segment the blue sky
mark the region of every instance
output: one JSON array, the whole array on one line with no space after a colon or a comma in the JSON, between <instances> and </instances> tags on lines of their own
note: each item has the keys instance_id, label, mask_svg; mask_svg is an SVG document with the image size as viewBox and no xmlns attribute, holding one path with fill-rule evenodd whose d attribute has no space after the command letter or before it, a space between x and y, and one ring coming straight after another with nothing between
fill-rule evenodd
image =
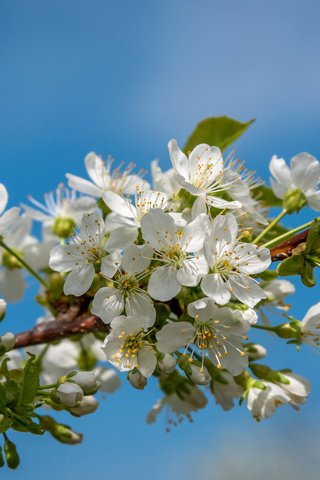
<instances>
[{"instance_id":1,"label":"blue sky","mask_svg":"<svg viewBox=\"0 0 320 480\"><path fill-rule=\"evenodd\" d=\"M90 150L147 168L150 161L158 156L164 167L169 167L166 143L172 137L183 143L197 122L208 116L225 114L241 120L258 119L236 146L240 157L246 159L250 167L266 178L270 157L274 152L288 159L294 154L306 150L320 158L319 121L319 3L311 0L303 2L210 0L184 1L73 1L3 0L0 6L0 128L1 180L9 189L11 206L25 200L29 193L40 199L44 193L55 188L67 171L84 176L83 158ZM269 341L271 364L276 367L290 366L313 379L313 393L308 406L299 413L284 408L266 423L255 424L243 406L226 415L211 403L206 410L197 414L193 425L184 424L169 434L164 433L165 420L161 419L154 427L144 424L145 415L159 394L153 382L145 393L132 391L123 378L123 388L118 394L107 398L96 415L87 418L64 420L85 433L83 446L68 448L48 439L15 435L22 454L22 466L18 473L6 472L5 477L37 480L75 477L79 480L98 475L101 479L113 475L120 480L130 475L142 479L169 479L192 478L197 465L199 478L207 479L205 469L220 470L236 461L237 439L244 438L259 464L267 452L260 445L269 445L267 451L271 461L274 455L270 445L288 444L288 449L296 447L293 438L309 437L309 443L303 441L296 450L296 465L319 465L318 457L309 444L319 447L316 432L320 422L319 355L304 348L299 355L280 340ZM29 297L22 306L12 307L3 327L16 330L26 328L38 312ZM293 313L301 317L309 305L319 300L318 287L311 291L300 285ZM299 220L290 217L289 224L296 225ZM309 211L304 218L312 218Z\"/></svg>"}]
</instances>

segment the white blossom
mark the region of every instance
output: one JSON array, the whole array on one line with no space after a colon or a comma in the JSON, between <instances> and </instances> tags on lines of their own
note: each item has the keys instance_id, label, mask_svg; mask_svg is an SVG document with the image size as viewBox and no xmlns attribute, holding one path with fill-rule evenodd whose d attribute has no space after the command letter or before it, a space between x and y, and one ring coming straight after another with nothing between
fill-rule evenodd
<instances>
[{"instance_id":1,"label":"white blossom","mask_svg":"<svg viewBox=\"0 0 320 480\"><path fill-rule=\"evenodd\" d=\"M84 396L80 401L78 405L70 408L70 410L73 414L77 416L81 416L93 413L95 411L96 411L99 405L98 401L92 396Z\"/></svg>"},{"instance_id":2,"label":"white blossom","mask_svg":"<svg viewBox=\"0 0 320 480\"><path fill-rule=\"evenodd\" d=\"M300 190L304 195L309 206L316 211L320 211L320 190L317 188L320 181L320 164L318 160L310 154L303 152L292 157L290 163L290 169L284 159L280 158L275 155L272 158L270 164L270 171L273 177L270 179L272 188L277 197L283 199L287 193L296 189Z\"/></svg>"},{"instance_id":3,"label":"white blossom","mask_svg":"<svg viewBox=\"0 0 320 480\"><path fill-rule=\"evenodd\" d=\"M116 271L119 263L119 254L115 251L110 254L107 253L108 243L106 240L104 223L101 214L95 213L90 214L84 214L79 235L73 237L73 242L70 244L57 246L51 251L49 265L53 270L61 272L70 272L67 277L64 286L64 293L79 296L85 293L90 287L94 278L95 272L95 266L97 266L102 274L108 277L112 277Z\"/></svg>"},{"instance_id":4,"label":"white blossom","mask_svg":"<svg viewBox=\"0 0 320 480\"><path fill-rule=\"evenodd\" d=\"M297 409L299 404L304 404L311 390L311 386L309 381L303 377L295 373L291 372L281 372L282 375L289 383L276 382L288 395L290 398L290 403L293 407Z\"/></svg>"},{"instance_id":5,"label":"white blossom","mask_svg":"<svg viewBox=\"0 0 320 480\"><path fill-rule=\"evenodd\" d=\"M97 315L106 323L110 323L112 319L120 315L125 310L126 315L139 317L146 327L151 327L154 323L156 317L156 313L153 302L147 292L141 287L140 282L142 278L146 275L145 271L149 264L153 253L152 249L146 245L131 245L125 252L121 262L121 267L113 279L114 287L103 287L97 291L94 298L91 310L93 314Z\"/></svg>"},{"instance_id":6,"label":"white blossom","mask_svg":"<svg viewBox=\"0 0 320 480\"><path fill-rule=\"evenodd\" d=\"M134 317L118 316L111 321L111 333L107 335L103 343L102 348L108 361L115 366L121 371L129 371L135 368L143 375L147 378L151 376L156 366L157 361L155 352L153 348L146 339L146 335L144 332L144 326L140 319Z\"/></svg>"},{"instance_id":7,"label":"white blossom","mask_svg":"<svg viewBox=\"0 0 320 480\"><path fill-rule=\"evenodd\" d=\"M210 234L204 244L204 254L212 272L204 276L201 285L203 292L217 303L223 305L229 302L232 295L246 305L253 307L262 299L267 297L266 295L256 280L250 277L250 275L260 273L266 270L271 262L270 251L266 248L258 247L253 244L239 242L237 238L238 232L238 227L236 219L231 213L224 215L220 215L213 220Z\"/></svg>"},{"instance_id":8,"label":"white blossom","mask_svg":"<svg viewBox=\"0 0 320 480\"><path fill-rule=\"evenodd\" d=\"M289 403L291 399L289 394L282 388L283 385L280 386L270 382L262 381L262 383L265 389L261 389L256 387L251 387L248 392L247 397L247 406L256 420L266 419L275 413L277 407L284 404Z\"/></svg>"},{"instance_id":9,"label":"white blossom","mask_svg":"<svg viewBox=\"0 0 320 480\"><path fill-rule=\"evenodd\" d=\"M147 245L153 248L156 260L162 263L162 266L155 268L151 275L148 286L148 291L151 297L157 300L166 301L176 296L180 291L183 286L195 286L199 283L201 276L208 272L208 267L204 257L201 252L205 238L205 235L208 230L208 218L206 214L200 214L195 220L183 227L176 226L172 217L158 209L154 209L143 217L141 223L142 235Z\"/></svg>"},{"instance_id":10,"label":"white blossom","mask_svg":"<svg viewBox=\"0 0 320 480\"><path fill-rule=\"evenodd\" d=\"M180 149L177 144L176 140L171 140L168 145L171 159L173 167L176 173L176 178L182 187L197 198L194 204L193 209L198 213L206 211L206 206L222 209L236 209L241 207L241 203L237 201L227 201L216 194L227 191L230 186L230 182L224 180L224 164L222 154L218 147L201 144L195 147L187 157Z\"/></svg>"},{"instance_id":11,"label":"white blossom","mask_svg":"<svg viewBox=\"0 0 320 480\"><path fill-rule=\"evenodd\" d=\"M193 324L185 321L171 322L164 326L160 331L156 333L157 343L157 348L160 352L167 353L171 353L185 347L185 354L189 356L189 361L192 362L195 353L201 356L203 368L205 358L208 357L214 365L218 368L227 370L234 375L240 374L248 365L248 357L242 345L242 341L247 339L246 334L250 327L249 323L243 320L241 312L225 307L219 308L212 300L205 298L188 304L188 314L195 319Z\"/></svg>"},{"instance_id":12,"label":"white blossom","mask_svg":"<svg viewBox=\"0 0 320 480\"><path fill-rule=\"evenodd\" d=\"M67 188L62 184L59 184L55 192L51 192L45 195L44 200L46 201L42 204L31 196L29 196L29 200L33 207L23 204L24 209L32 219L42 222L46 225L52 226L57 219L66 219L74 221L75 225L79 225L84 213L91 213L97 209L97 202L91 197L85 196L81 197L77 197L76 192Z\"/></svg>"},{"instance_id":13,"label":"white blossom","mask_svg":"<svg viewBox=\"0 0 320 480\"><path fill-rule=\"evenodd\" d=\"M106 163L98 156L94 152L90 152L85 158L85 166L91 181L82 178L68 173L66 175L68 179L69 186L74 189L85 194L95 197L102 197L103 193L107 191L111 191L123 194L134 194L137 189L148 188L149 184L146 182L138 175L131 173L133 165L130 165L121 172L121 168L117 168L111 169L113 161L111 157L109 157Z\"/></svg>"}]
</instances>

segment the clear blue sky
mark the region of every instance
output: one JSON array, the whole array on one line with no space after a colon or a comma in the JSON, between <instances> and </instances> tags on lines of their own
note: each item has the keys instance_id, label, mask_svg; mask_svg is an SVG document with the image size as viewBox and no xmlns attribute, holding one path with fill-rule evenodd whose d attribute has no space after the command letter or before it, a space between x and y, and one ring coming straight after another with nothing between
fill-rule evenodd
<instances>
[{"instance_id":1,"label":"clear blue sky","mask_svg":"<svg viewBox=\"0 0 320 480\"><path fill-rule=\"evenodd\" d=\"M67 171L84 176L83 157L91 149L104 155L111 153L118 161L133 162L146 169L152 159L159 156L164 167L169 166L166 144L172 136L182 143L198 121L207 116L226 114L242 121L256 116L257 121L237 144L238 154L263 176L267 175L268 161L274 152L289 159L295 153L306 150L320 158L319 33L320 5L316 0L300 1L209 0L159 1L79 0L75 1L3 0L0 6L0 128L1 180L9 189L11 206L25 200L29 193L40 199L42 194L55 188ZM277 339L271 343L269 338L271 365L282 368L290 365L313 380L313 394L308 405L299 414L285 407L266 423L255 424L243 406L226 415L213 404L195 416L193 425L185 424L169 434L164 433L165 419L160 419L154 427L144 423L145 414L159 395L155 385L143 393L130 390L124 377L122 390L105 401L96 415L68 422L85 433L85 442L79 447L62 446L50 439L34 438L21 434L14 435L22 455L22 467L17 473L5 472L3 479L43 480L64 479L72 475L78 480L97 477L104 478L176 479L185 478L213 479L216 471L219 480L235 461L242 473L245 469L236 453L240 443L242 462L248 462L243 445L245 441L257 465L267 463L263 470L272 479L271 470L276 456L270 445L287 445L287 449L280 452L285 460L295 450L295 473L308 464L319 468L319 432L320 420L319 355L304 348L300 355ZM19 330L29 326L38 311L27 298L23 306L12 307L3 328ZM293 311L299 318L312 303L319 300L319 287L309 290L301 286ZM290 218L292 226L298 220Z\"/></svg>"}]
</instances>

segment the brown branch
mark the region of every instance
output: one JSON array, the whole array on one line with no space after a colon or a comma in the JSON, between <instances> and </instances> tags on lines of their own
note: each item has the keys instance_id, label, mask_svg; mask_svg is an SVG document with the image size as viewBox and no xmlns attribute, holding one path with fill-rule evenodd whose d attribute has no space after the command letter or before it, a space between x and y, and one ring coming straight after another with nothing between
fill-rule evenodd
<instances>
[{"instance_id":1,"label":"brown branch","mask_svg":"<svg viewBox=\"0 0 320 480\"><path fill-rule=\"evenodd\" d=\"M294 236L290 239L271 249L271 255L272 261L276 261L283 260L291 256L294 249L300 244L306 241L310 230L306 230Z\"/></svg>"},{"instance_id":2,"label":"brown branch","mask_svg":"<svg viewBox=\"0 0 320 480\"><path fill-rule=\"evenodd\" d=\"M16 339L15 348L25 347L38 344L47 343L75 335L93 332L99 332L108 331L108 327L104 324L96 316L85 314L87 315L82 314L81 316L71 321L67 321L63 322L56 319L39 324L30 330L17 334Z\"/></svg>"},{"instance_id":3,"label":"brown branch","mask_svg":"<svg viewBox=\"0 0 320 480\"><path fill-rule=\"evenodd\" d=\"M62 301L58 309L59 313L55 319L37 325L30 330L17 334L16 339L15 348L25 347L33 345L48 343L57 340L80 334L95 332L108 332L110 328L97 317L88 313L88 299L85 297L78 297L71 306ZM271 255L272 261L280 261L292 255L293 249L306 240L308 236L309 230L306 230L283 243L271 249Z\"/></svg>"}]
</instances>

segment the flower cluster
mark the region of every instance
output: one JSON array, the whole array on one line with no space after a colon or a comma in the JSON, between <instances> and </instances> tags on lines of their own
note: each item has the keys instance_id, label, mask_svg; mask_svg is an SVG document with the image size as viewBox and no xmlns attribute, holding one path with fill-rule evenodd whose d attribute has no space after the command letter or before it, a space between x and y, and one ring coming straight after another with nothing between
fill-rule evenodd
<instances>
[{"instance_id":1,"label":"flower cluster","mask_svg":"<svg viewBox=\"0 0 320 480\"><path fill-rule=\"evenodd\" d=\"M25 274L31 275L42 284L36 300L45 308L45 313L28 337L31 344L8 332L0 337L2 384L4 389L11 377L9 372L37 368L37 386L27 403L35 408L44 404L56 410L64 409L77 416L93 412L99 406L94 396L97 390L111 393L119 386L119 378L115 371L125 372L132 387L143 390L152 376L157 380L163 395L146 419L151 424L162 409L169 409L169 428L206 405L208 393L225 410L232 409L235 399L245 403L256 420L267 418L281 405L289 404L296 409L304 403L310 391L309 381L287 369L273 370L259 361L267 355L265 347L254 342L254 329L267 330L300 348L303 343L320 346L320 303L311 307L302 321L290 316L286 296L295 292L295 286L281 275L301 275L304 282L312 283L313 269L320 265L320 228L318 220L289 231L277 225L283 217L306 206L320 211L319 195L320 163L306 152L295 156L289 169L283 160L273 156L270 165L272 189L266 187L232 154L225 160L219 147L201 143L186 152L172 139L168 145L172 168L163 172L156 161L151 164L152 182L145 181L143 172L135 173L133 165L113 169L111 158L104 162L100 156L90 152L84 160L90 181L67 173L69 188L59 184L56 192L46 195L44 204L30 197L31 204L5 211L9 194L0 183L0 318L4 318L8 304L22 298L26 287ZM270 249L282 243L307 226L311 227L300 243L275 256ZM59 439L65 438L47 416L38 427L49 431ZM32 234L32 221L41 222L41 240ZM269 207L282 205L282 210L276 219L269 218ZM269 267L274 259L283 261L276 270ZM13 347L26 346L29 357ZM281 324L274 324L274 314L282 316ZM22 379L17 388L25 388Z\"/></svg>"}]
</instances>

